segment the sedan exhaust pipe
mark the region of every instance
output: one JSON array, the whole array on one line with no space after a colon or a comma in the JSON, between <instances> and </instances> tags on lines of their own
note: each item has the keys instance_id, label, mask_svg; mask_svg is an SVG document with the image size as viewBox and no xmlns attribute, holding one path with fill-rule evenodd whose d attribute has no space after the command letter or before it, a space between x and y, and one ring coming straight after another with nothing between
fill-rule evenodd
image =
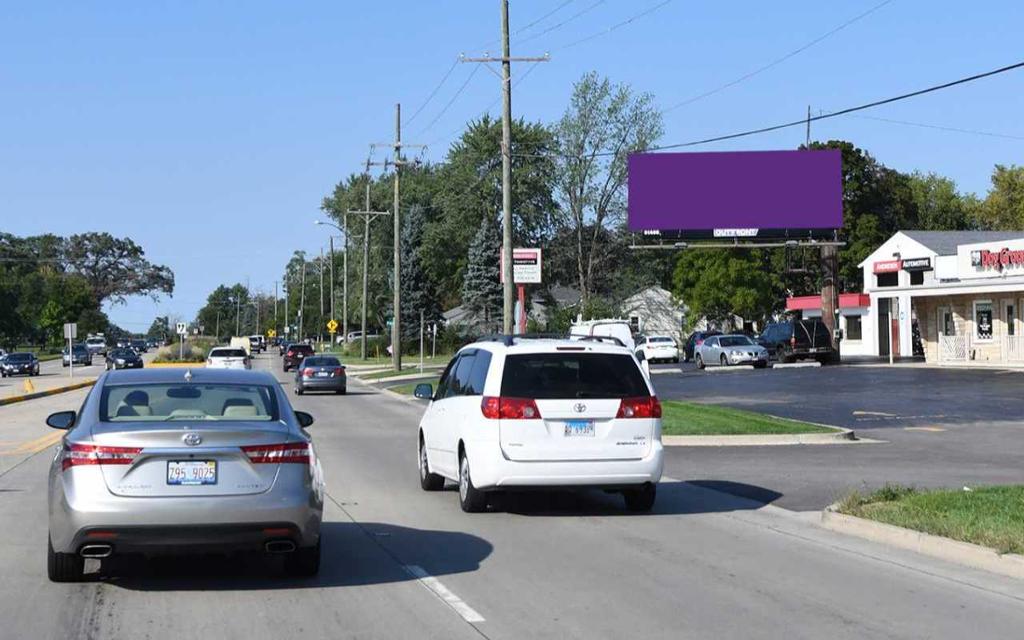
<instances>
[{"instance_id":1,"label":"sedan exhaust pipe","mask_svg":"<svg viewBox=\"0 0 1024 640\"><path fill-rule=\"evenodd\" d=\"M79 554L84 558L89 558L100 559L109 557L112 554L113 550L112 546L108 544L90 544L82 547Z\"/></svg>"},{"instance_id":2,"label":"sedan exhaust pipe","mask_svg":"<svg viewBox=\"0 0 1024 640\"><path fill-rule=\"evenodd\" d=\"M296 547L295 543L289 540L277 540L273 541L269 541L265 543L265 552L274 554L289 553L296 551Z\"/></svg>"}]
</instances>

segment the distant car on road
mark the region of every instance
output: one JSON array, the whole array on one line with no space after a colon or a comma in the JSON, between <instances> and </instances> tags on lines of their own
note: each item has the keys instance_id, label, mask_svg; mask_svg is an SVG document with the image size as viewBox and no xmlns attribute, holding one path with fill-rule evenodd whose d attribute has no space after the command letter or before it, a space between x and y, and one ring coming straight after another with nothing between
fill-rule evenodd
<instances>
[{"instance_id":1,"label":"distant car on road","mask_svg":"<svg viewBox=\"0 0 1024 640\"><path fill-rule=\"evenodd\" d=\"M685 363L693 360L695 355L696 350L703 342L706 338L717 335L721 335L721 331L711 330L706 331L693 331L688 337L683 347L683 359Z\"/></svg>"},{"instance_id":2,"label":"distant car on road","mask_svg":"<svg viewBox=\"0 0 1024 640\"><path fill-rule=\"evenodd\" d=\"M255 354L265 350L265 343L262 336L258 335L252 335L248 337L250 346L250 353Z\"/></svg>"},{"instance_id":3,"label":"distant car on road","mask_svg":"<svg viewBox=\"0 0 1024 640\"><path fill-rule=\"evenodd\" d=\"M442 490L446 478L458 483L461 508L468 512L484 511L488 503L487 492L526 487L590 487L622 492L628 510L649 511L653 506L664 462L661 435L661 405L632 350L586 337L570 340L508 338L501 341L479 341L461 349L446 368L435 391L428 383L416 386L415 397L431 400L419 424L419 468L421 487L427 491Z\"/></svg>"},{"instance_id":4,"label":"distant car on road","mask_svg":"<svg viewBox=\"0 0 1024 640\"><path fill-rule=\"evenodd\" d=\"M293 410L278 381L266 372L193 369L188 377L179 369L155 369L138 372L110 372L100 379L79 411L63 411L47 417L49 427L67 431L49 469L49 525L47 567L50 581L77 582L84 578L84 559L137 554L253 551L282 556L287 574L310 577L319 571L321 548L320 535L324 496L323 471L306 428L314 423L310 414Z\"/></svg>"},{"instance_id":5,"label":"distant car on road","mask_svg":"<svg viewBox=\"0 0 1024 640\"><path fill-rule=\"evenodd\" d=\"M209 351L206 364L207 368L236 369L251 369L251 361L248 354L244 349L236 347L214 347Z\"/></svg>"},{"instance_id":6,"label":"distant car on road","mask_svg":"<svg viewBox=\"0 0 1024 640\"><path fill-rule=\"evenodd\" d=\"M832 361L835 354L832 346L831 335L826 325L819 319L805 319L801 320L791 320L768 324L756 341L767 349L771 357L782 363L792 362L799 359L815 359L824 364Z\"/></svg>"},{"instance_id":7,"label":"distant car on road","mask_svg":"<svg viewBox=\"0 0 1024 640\"><path fill-rule=\"evenodd\" d=\"M279 356L283 356L287 350L291 343L286 341L282 341L278 344Z\"/></svg>"},{"instance_id":8,"label":"distant car on road","mask_svg":"<svg viewBox=\"0 0 1024 640\"><path fill-rule=\"evenodd\" d=\"M719 335L706 338L696 350L695 359L698 368L702 369L709 365L729 366L734 365L752 365L757 368L764 368L768 366L769 356L767 350L747 336L740 334Z\"/></svg>"},{"instance_id":9,"label":"distant car on road","mask_svg":"<svg viewBox=\"0 0 1024 640\"><path fill-rule=\"evenodd\" d=\"M294 392L298 395L302 395L308 391L332 391L337 394L345 394L347 390L347 378L345 368L337 358L332 356L307 356L296 370Z\"/></svg>"},{"instance_id":10,"label":"distant car on road","mask_svg":"<svg viewBox=\"0 0 1024 640\"><path fill-rule=\"evenodd\" d=\"M130 348L119 348L108 351L105 362L107 371L122 369L143 368L143 361L140 355Z\"/></svg>"},{"instance_id":11,"label":"distant car on road","mask_svg":"<svg viewBox=\"0 0 1024 640\"><path fill-rule=\"evenodd\" d=\"M283 357L283 370L285 373L301 364L305 358L314 354L314 348L310 345L299 343L294 343L288 345Z\"/></svg>"},{"instance_id":12,"label":"distant car on road","mask_svg":"<svg viewBox=\"0 0 1024 640\"><path fill-rule=\"evenodd\" d=\"M64 368L72 365L91 366L93 357L85 344L73 344L70 354L67 348L64 349L62 355L62 364Z\"/></svg>"},{"instance_id":13,"label":"distant car on road","mask_svg":"<svg viewBox=\"0 0 1024 640\"><path fill-rule=\"evenodd\" d=\"M667 335L651 335L640 338L637 342L637 353L643 353L646 360L651 363L659 361L679 363L679 350L677 345L675 339Z\"/></svg>"},{"instance_id":14,"label":"distant car on road","mask_svg":"<svg viewBox=\"0 0 1024 640\"><path fill-rule=\"evenodd\" d=\"M148 347L146 341L141 339L135 339L130 341L130 347L140 354L148 352Z\"/></svg>"},{"instance_id":15,"label":"distant car on road","mask_svg":"<svg viewBox=\"0 0 1024 640\"><path fill-rule=\"evenodd\" d=\"M34 353L28 352L15 352L7 355L0 367L0 376L5 377L20 375L38 376L40 373L40 362Z\"/></svg>"},{"instance_id":16,"label":"distant car on road","mask_svg":"<svg viewBox=\"0 0 1024 640\"><path fill-rule=\"evenodd\" d=\"M105 356L107 351L107 345L104 337L88 337L85 343L90 352L94 355L100 355Z\"/></svg>"}]
</instances>

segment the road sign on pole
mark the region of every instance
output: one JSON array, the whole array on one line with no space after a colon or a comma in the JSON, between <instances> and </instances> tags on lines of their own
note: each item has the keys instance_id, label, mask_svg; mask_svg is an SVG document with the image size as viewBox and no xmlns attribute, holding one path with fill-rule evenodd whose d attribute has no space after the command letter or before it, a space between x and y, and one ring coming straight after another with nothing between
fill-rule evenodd
<instances>
[{"instance_id":1,"label":"road sign on pole","mask_svg":"<svg viewBox=\"0 0 1024 640\"><path fill-rule=\"evenodd\" d=\"M332 318L326 324L328 331L332 334L336 332L339 325L336 320Z\"/></svg>"},{"instance_id":2,"label":"road sign on pole","mask_svg":"<svg viewBox=\"0 0 1024 640\"><path fill-rule=\"evenodd\" d=\"M187 324L183 322L176 323L176 333L181 336L187 335Z\"/></svg>"}]
</instances>

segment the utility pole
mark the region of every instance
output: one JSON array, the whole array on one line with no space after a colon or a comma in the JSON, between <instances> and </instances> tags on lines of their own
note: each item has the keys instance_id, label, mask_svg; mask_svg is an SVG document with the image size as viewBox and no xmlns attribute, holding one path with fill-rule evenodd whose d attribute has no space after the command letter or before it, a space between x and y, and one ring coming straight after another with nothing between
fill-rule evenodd
<instances>
[{"instance_id":1,"label":"utility pole","mask_svg":"<svg viewBox=\"0 0 1024 640\"><path fill-rule=\"evenodd\" d=\"M547 62L550 56L513 58L510 53L508 0L500 0L501 9L502 57L462 58L463 62L491 63L500 61L502 68L501 73L503 105L502 132L502 232L503 327L503 333L513 334L514 292L512 261L512 240L511 155L512 142L511 137L511 65L512 61L523 62Z\"/></svg>"},{"instance_id":2,"label":"utility pole","mask_svg":"<svg viewBox=\"0 0 1024 640\"><path fill-rule=\"evenodd\" d=\"M274 328L275 334L278 330L278 281L274 280Z\"/></svg>"},{"instance_id":3,"label":"utility pole","mask_svg":"<svg viewBox=\"0 0 1024 640\"><path fill-rule=\"evenodd\" d=\"M363 254L361 312L361 359L367 360L367 304L368 282L368 267L370 224L376 217L390 215L388 211L370 211L370 179L368 173L366 177L367 181L366 187L365 206L363 211L348 210L346 215L360 215L364 217Z\"/></svg>"},{"instance_id":4,"label":"utility pole","mask_svg":"<svg viewBox=\"0 0 1024 640\"><path fill-rule=\"evenodd\" d=\"M333 236L329 236L330 281L330 319L336 319L335 310L335 287L334 264L334 253ZM333 349L333 335L331 335Z\"/></svg>"},{"instance_id":5,"label":"utility pole","mask_svg":"<svg viewBox=\"0 0 1024 640\"><path fill-rule=\"evenodd\" d=\"M286 338L290 332L290 325L289 306L288 301L290 289L289 283L290 279L290 275L286 269L285 280L282 284L282 291L284 294L284 301L285 307L284 311L285 323L285 334Z\"/></svg>"},{"instance_id":6,"label":"utility pole","mask_svg":"<svg viewBox=\"0 0 1024 640\"><path fill-rule=\"evenodd\" d=\"M325 324L324 319L324 313L325 309L324 304L324 257L323 246L320 249L319 274L320 304L320 310L318 334L319 340L321 344L321 352L323 349L323 329Z\"/></svg>"},{"instance_id":7,"label":"utility pole","mask_svg":"<svg viewBox=\"0 0 1024 640\"><path fill-rule=\"evenodd\" d=\"M304 335L303 330L305 295L305 285L307 265L303 255L302 264L300 300L300 306L298 312L298 334L297 339L301 341Z\"/></svg>"},{"instance_id":8,"label":"utility pole","mask_svg":"<svg viewBox=\"0 0 1024 640\"><path fill-rule=\"evenodd\" d=\"M394 157L391 162L394 166L393 189L394 257L393 290L393 312L391 336L392 340L392 361L394 370L401 371L401 332L400 325L401 303L401 276L400 272L401 260L400 242L401 230L400 201L400 175L402 167L409 163L402 158L402 148L407 147L413 147L422 148L426 145L403 143L401 139L401 108L400 103L396 103L395 118L395 140L392 145L394 150ZM375 146L389 146L386 142ZM381 164L368 162L367 166L374 164Z\"/></svg>"},{"instance_id":9,"label":"utility pole","mask_svg":"<svg viewBox=\"0 0 1024 640\"><path fill-rule=\"evenodd\" d=\"M347 223L347 212L343 216L344 238L343 267L343 311L342 334L347 342L348 330L348 265L347 261L348 253L348 237L349 233ZM332 277L332 296L334 291L333 284L333 274ZM332 270L334 261L332 256ZM333 305L332 307L332 318L333 316Z\"/></svg>"},{"instance_id":10,"label":"utility pole","mask_svg":"<svg viewBox=\"0 0 1024 640\"><path fill-rule=\"evenodd\" d=\"M805 146L809 148L811 137L811 107L812 106L808 105L807 110L806 131Z\"/></svg>"},{"instance_id":11,"label":"utility pole","mask_svg":"<svg viewBox=\"0 0 1024 640\"><path fill-rule=\"evenodd\" d=\"M235 336L240 336L240 295L236 290L236 329Z\"/></svg>"}]
</instances>

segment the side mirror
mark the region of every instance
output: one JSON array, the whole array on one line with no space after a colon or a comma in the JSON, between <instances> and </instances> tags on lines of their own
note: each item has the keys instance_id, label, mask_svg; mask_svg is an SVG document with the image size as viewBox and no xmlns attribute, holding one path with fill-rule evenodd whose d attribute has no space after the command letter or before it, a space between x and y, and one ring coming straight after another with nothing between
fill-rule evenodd
<instances>
[{"instance_id":1,"label":"side mirror","mask_svg":"<svg viewBox=\"0 0 1024 640\"><path fill-rule=\"evenodd\" d=\"M49 415L46 419L46 423L49 427L62 430L67 430L74 424L76 417L76 411L61 411Z\"/></svg>"},{"instance_id":2,"label":"side mirror","mask_svg":"<svg viewBox=\"0 0 1024 640\"><path fill-rule=\"evenodd\" d=\"M295 415L299 423L302 428L308 428L314 423L314 419L312 415L306 412L300 411L294 411Z\"/></svg>"},{"instance_id":3,"label":"side mirror","mask_svg":"<svg viewBox=\"0 0 1024 640\"><path fill-rule=\"evenodd\" d=\"M645 352L641 349L636 351L636 357L642 364L646 359Z\"/></svg>"},{"instance_id":4,"label":"side mirror","mask_svg":"<svg viewBox=\"0 0 1024 640\"><path fill-rule=\"evenodd\" d=\"M426 383L417 384L414 390L414 397L421 399L430 400L433 398L433 389L431 384Z\"/></svg>"},{"instance_id":5,"label":"side mirror","mask_svg":"<svg viewBox=\"0 0 1024 640\"><path fill-rule=\"evenodd\" d=\"M640 363L642 371L645 377L649 380L651 376L650 369L650 363L645 359L641 359Z\"/></svg>"}]
</instances>

